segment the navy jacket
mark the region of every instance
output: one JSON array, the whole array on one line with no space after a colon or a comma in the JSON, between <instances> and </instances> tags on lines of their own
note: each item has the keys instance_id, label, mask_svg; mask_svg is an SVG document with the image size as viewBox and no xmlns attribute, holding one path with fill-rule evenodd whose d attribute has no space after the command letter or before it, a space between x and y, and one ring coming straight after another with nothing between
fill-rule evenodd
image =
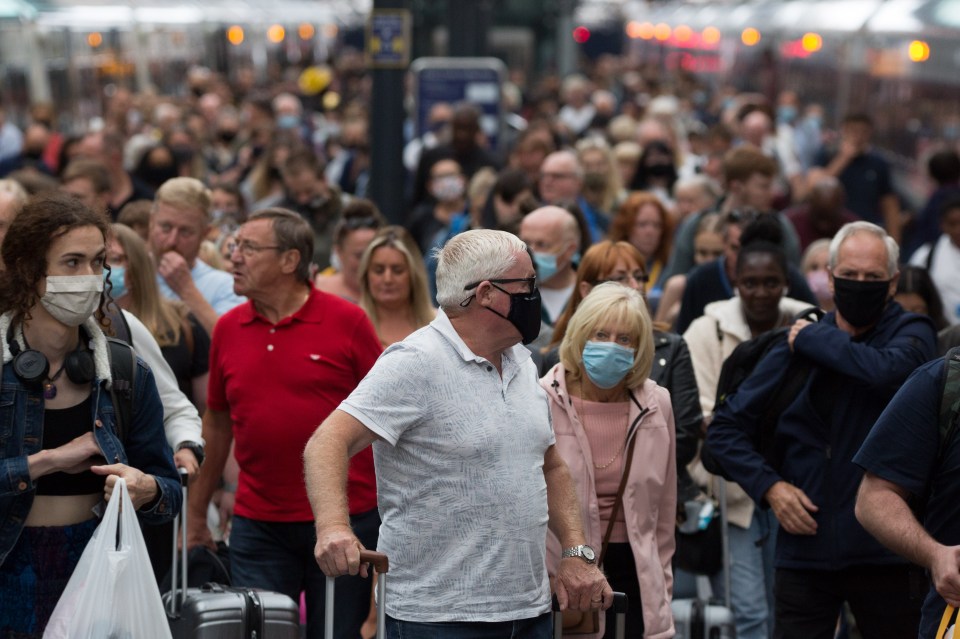
<instances>
[{"instance_id":1,"label":"navy jacket","mask_svg":"<svg viewBox=\"0 0 960 639\"><path fill-rule=\"evenodd\" d=\"M852 460L871 428L896 391L914 369L936 356L936 334L929 318L906 312L896 303L889 303L876 327L855 339L837 327L834 313L827 314L822 321L802 329L795 341L795 355L811 360L814 367L801 393L782 414L778 422L776 438L781 468L772 468L752 446L754 429L767 403L781 384L791 355L786 339L772 349L724 406L716 412L705 441L722 467L759 504L766 506L763 495L776 482L782 479L801 488L819 509L813 516L819 526L814 536L793 535L779 529L776 550L776 567L802 569L839 569L853 565L893 563L903 562L873 539L858 523L854 515L855 497L863 472Z\"/></svg>"}]
</instances>

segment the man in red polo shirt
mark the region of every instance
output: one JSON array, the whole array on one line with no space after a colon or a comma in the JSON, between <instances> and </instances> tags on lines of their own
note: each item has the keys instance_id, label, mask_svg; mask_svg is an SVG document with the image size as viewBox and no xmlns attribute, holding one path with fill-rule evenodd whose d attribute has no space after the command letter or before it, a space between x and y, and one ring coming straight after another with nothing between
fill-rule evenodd
<instances>
[{"instance_id":1,"label":"man in red polo shirt","mask_svg":"<svg viewBox=\"0 0 960 639\"><path fill-rule=\"evenodd\" d=\"M301 591L306 591L308 639L323 637L323 604L325 579L312 555L316 541L311 508L306 493L302 469L302 451L317 425L350 394L379 356L381 347L373 327L360 307L312 288L309 277L314 241L311 225L293 211L268 208L253 215L239 230L231 260L235 292L250 300L219 318L212 336L209 390L202 431L206 442L206 463L189 498L189 545L214 543L205 524L207 507L221 475L233 438L240 471L230 542L233 585L279 591L297 600ZM348 480L349 508L352 526L367 548L375 547L379 523L372 452L369 448L352 460ZM336 637L356 637L369 610L370 581L351 577L338 582L336 597Z\"/></svg>"}]
</instances>

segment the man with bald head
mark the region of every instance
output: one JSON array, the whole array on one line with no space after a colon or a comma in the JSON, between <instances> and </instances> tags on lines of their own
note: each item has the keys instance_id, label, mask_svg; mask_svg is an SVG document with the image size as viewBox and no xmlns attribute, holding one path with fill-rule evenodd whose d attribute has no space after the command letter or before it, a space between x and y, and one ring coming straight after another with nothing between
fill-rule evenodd
<instances>
[{"instance_id":1,"label":"man with bald head","mask_svg":"<svg viewBox=\"0 0 960 639\"><path fill-rule=\"evenodd\" d=\"M593 242L602 240L609 226L609 219L586 202L581 193L584 183L584 171L575 153L570 150L561 150L548 154L542 164L537 184L541 200L548 205L559 205L576 204L583 212L590 230L591 238Z\"/></svg>"},{"instance_id":2,"label":"man with bald head","mask_svg":"<svg viewBox=\"0 0 960 639\"><path fill-rule=\"evenodd\" d=\"M548 205L535 210L522 219L519 236L532 252L537 272L542 300L542 320L552 326L565 308L575 286L576 275L573 266L573 258L580 245L580 230L576 218L568 211L558 206Z\"/></svg>"}]
</instances>

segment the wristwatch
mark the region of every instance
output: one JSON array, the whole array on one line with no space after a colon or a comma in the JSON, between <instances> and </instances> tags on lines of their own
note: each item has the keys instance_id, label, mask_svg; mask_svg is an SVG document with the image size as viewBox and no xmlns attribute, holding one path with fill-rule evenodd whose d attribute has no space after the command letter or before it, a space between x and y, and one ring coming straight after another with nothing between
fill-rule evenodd
<instances>
[{"instance_id":1,"label":"wristwatch","mask_svg":"<svg viewBox=\"0 0 960 639\"><path fill-rule=\"evenodd\" d=\"M188 449L192 451L197 459L198 465L202 466L205 458L204 448L201 444L194 442L184 442L177 447L177 451L184 449Z\"/></svg>"},{"instance_id":2,"label":"wristwatch","mask_svg":"<svg viewBox=\"0 0 960 639\"><path fill-rule=\"evenodd\" d=\"M579 545L569 548L563 549L562 554L562 558L573 557L578 557L580 558L589 564L595 564L597 560L595 551L590 545Z\"/></svg>"}]
</instances>

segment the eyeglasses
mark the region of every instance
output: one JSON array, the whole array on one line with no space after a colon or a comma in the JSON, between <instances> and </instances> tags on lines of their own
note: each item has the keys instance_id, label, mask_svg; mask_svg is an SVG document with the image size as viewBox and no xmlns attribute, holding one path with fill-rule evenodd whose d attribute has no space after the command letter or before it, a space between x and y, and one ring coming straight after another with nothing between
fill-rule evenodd
<instances>
[{"instance_id":1,"label":"eyeglasses","mask_svg":"<svg viewBox=\"0 0 960 639\"><path fill-rule=\"evenodd\" d=\"M645 284L649 281L649 277L642 271L638 270L631 273L623 273L611 276L602 280L598 280L597 284L608 282L615 282L622 285L626 285L631 279L638 284Z\"/></svg>"},{"instance_id":2,"label":"eyeglasses","mask_svg":"<svg viewBox=\"0 0 960 639\"><path fill-rule=\"evenodd\" d=\"M528 292L533 292L536 287L537 277L530 277L528 278L489 279L477 281L464 287L465 292L466 291L472 290L479 286L482 282L487 281L493 284L505 284L521 282L527 283L528 287Z\"/></svg>"},{"instance_id":3,"label":"eyeglasses","mask_svg":"<svg viewBox=\"0 0 960 639\"><path fill-rule=\"evenodd\" d=\"M245 257L250 257L264 250L276 250L280 251L285 250L284 247L276 245L258 245L246 240L243 240L236 243L231 254L236 251L238 251Z\"/></svg>"},{"instance_id":4,"label":"eyeglasses","mask_svg":"<svg viewBox=\"0 0 960 639\"><path fill-rule=\"evenodd\" d=\"M544 180L554 180L571 179L577 177L577 173L567 172L543 172L539 174L539 179Z\"/></svg>"}]
</instances>

